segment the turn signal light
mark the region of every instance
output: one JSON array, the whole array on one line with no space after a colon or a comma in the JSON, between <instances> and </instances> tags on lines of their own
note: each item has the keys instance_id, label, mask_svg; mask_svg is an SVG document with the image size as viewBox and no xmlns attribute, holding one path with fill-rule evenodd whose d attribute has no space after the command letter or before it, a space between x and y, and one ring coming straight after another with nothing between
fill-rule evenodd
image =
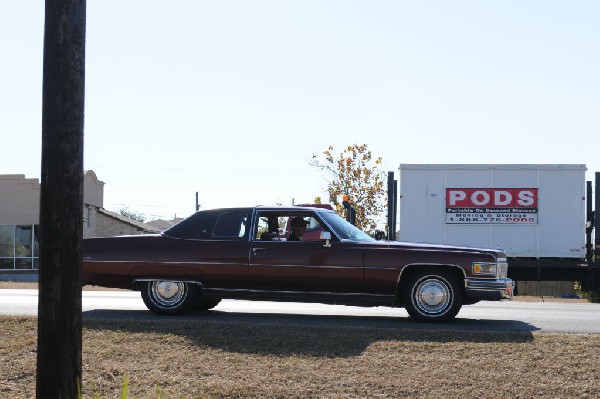
<instances>
[{"instance_id":1,"label":"turn signal light","mask_svg":"<svg viewBox=\"0 0 600 399\"><path fill-rule=\"evenodd\" d=\"M494 263L474 262L472 266L473 275L474 274L478 274L495 275L496 273L497 265Z\"/></svg>"}]
</instances>

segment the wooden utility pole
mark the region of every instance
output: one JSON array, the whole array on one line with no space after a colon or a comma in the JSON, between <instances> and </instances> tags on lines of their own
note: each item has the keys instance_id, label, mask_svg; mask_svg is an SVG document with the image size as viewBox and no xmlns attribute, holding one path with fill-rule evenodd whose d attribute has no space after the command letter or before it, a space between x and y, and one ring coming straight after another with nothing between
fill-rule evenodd
<instances>
[{"instance_id":1,"label":"wooden utility pole","mask_svg":"<svg viewBox=\"0 0 600 399\"><path fill-rule=\"evenodd\" d=\"M83 133L84 111L86 0L46 0L43 66L41 192L40 204L40 255L36 397L40 399L57 398L77 398L81 381L82 359L82 327L80 270L82 258L83 214Z\"/></svg>"}]
</instances>

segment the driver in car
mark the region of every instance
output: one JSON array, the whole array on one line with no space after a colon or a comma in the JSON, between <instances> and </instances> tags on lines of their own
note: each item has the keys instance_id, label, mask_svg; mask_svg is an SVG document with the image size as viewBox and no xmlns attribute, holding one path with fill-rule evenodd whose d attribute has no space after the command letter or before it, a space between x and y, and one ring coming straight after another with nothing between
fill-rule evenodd
<instances>
[{"instance_id":1,"label":"driver in car","mask_svg":"<svg viewBox=\"0 0 600 399\"><path fill-rule=\"evenodd\" d=\"M302 238L306 230L307 224L308 222L302 217L299 216L292 219L291 224L291 232L288 241L302 241Z\"/></svg>"}]
</instances>

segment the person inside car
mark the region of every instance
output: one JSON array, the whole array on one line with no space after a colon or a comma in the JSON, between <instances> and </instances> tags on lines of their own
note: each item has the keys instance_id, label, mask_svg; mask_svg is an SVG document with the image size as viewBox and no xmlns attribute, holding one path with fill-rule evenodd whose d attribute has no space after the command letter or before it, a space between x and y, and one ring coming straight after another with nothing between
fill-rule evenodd
<instances>
[{"instance_id":1,"label":"person inside car","mask_svg":"<svg viewBox=\"0 0 600 399\"><path fill-rule=\"evenodd\" d=\"M270 216L268 219L268 231L263 232L260 236L261 241L262 240L282 240L279 236L279 227L278 218L275 216Z\"/></svg>"},{"instance_id":2,"label":"person inside car","mask_svg":"<svg viewBox=\"0 0 600 399\"><path fill-rule=\"evenodd\" d=\"M291 232L288 241L302 241L302 238L306 230L307 222L303 217L294 217L291 222Z\"/></svg>"}]
</instances>

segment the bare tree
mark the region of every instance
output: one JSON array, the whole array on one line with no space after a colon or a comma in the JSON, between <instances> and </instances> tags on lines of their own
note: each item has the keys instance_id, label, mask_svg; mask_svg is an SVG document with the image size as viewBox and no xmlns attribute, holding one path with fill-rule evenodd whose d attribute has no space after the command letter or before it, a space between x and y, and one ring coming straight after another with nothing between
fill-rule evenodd
<instances>
[{"instance_id":1,"label":"bare tree","mask_svg":"<svg viewBox=\"0 0 600 399\"><path fill-rule=\"evenodd\" d=\"M81 381L82 353L81 276L83 217L83 129L84 113L86 0L46 0L43 67L41 196L40 203L40 249L38 338L36 398L77 398Z\"/></svg>"}]
</instances>

